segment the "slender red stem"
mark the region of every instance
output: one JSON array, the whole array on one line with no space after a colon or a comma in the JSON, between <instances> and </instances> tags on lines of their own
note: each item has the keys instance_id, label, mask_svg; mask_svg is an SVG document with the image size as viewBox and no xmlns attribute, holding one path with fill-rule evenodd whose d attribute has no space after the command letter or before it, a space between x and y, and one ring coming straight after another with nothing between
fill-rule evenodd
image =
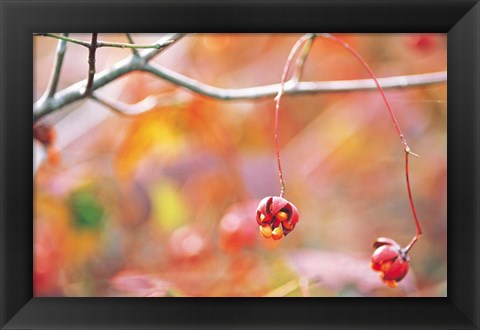
<instances>
[{"instance_id":1,"label":"slender red stem","mask_svg":"<svg viewBox=\"0 0 480 330\"><path fill-rule=\"evenodd\" d=\"M279 116L280 100L284 90L285 81L289 70L293 62L293 60L298 51L304 42L309 39L315 37L311 34L306 34L299 39L295 44L292 49L288 57L282 74L281 83L280 89L275 99L276 103L275 114L275 144L279 175L281 189L280 193L280 197L284 197L286 185L283 175L280 156L280 150L278 134Z\"/></svg>"},{"instance_id":2,"label":"slender red stem","mask_svg":"<svg viewBox=\"0 0 480 330\"><path fill-rule=\"evenodd\" d=\"M276 95L275 122L275 143L279 174L281 188L280 197L284 197L286 184L283 177L283 173L281 165L279 141L278 136L278 121L279 116L280 100L284 90L285 81L293 60L300 48L306 40L312 39L318 36L335 42L341 45L355 57L366 70L374 81L383 99L393 123L394 126L401 140L401 142L405 152L405 168L406 182L410 205L416 227L416 234L410 243L406 246L405 251L408 252L413 245L418 239L422 232L415 208L412 195L409 177L409 169L408 165L409 155L419 156L412 152L401 130L397 120L385 94L372 70L360 54L344 41L328 33L320 33L318 34L307 34L303 36L296 42L291 51L285 65L281 80L281 86L277 96Z\"/></svg>"},{"instance_id":3,"label":"slender red stem","mask_svg":"<svg viewBox=\"0 0 480 330\"><path fill-rule=\"evenodd\" d=\"M409 162L409 153L405 151L405 169L407 186L408 190L409 200L416 226L416 234L412 240L405 248L405 252L408 253L408 252L418 239L422 232L418 218L416 212L413 201L411 189L410 185L409 174L408 166Z\"/></svg>"},{"instance_id":4,"label":"slender red stem","mask_svg":"<svg viewBox=\"0 0 480 330\"><path fill-rule=\"evenodd\" d=\"M359 53L342 40L334 36L327 33L323 33L318 35L324 38L329 39L341 45L351 53L361 64L366 70L374 81L385 103L392 120L395 128L402 142L404 149L410 153L408 145L404 137L391 107L382 88L373 72L369 66Z\"/></svg>"},{"instance_id":5,"label":"slender red stem","mask_svg":"<svg viewBox=\"0 0 480 330\"><path fill-rule=\"evenodd\" d=\"M408 159L410 154L414 155L418 157L419 156L412 152L411 151L401 130L391 107L382 88L373 72L368 65L361 55L352 48L344 41L334 36L327 33L321 33L316 35L333 41L341 45L346 49L359 61L369 74L374 81L385 103L396 130L401 140L405 153L406 164L405 167L406 182L411 210L415 221L416 229L416 235L404 250L408 252L409 250L418 239L422 232L415 208L412 196L409 175Z\"/></svg>"}]
</instances>

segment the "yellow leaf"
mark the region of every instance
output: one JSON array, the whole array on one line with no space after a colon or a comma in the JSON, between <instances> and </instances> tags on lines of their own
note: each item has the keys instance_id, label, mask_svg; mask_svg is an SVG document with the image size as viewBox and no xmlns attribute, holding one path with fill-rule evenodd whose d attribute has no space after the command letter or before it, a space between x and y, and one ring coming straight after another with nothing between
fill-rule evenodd
<instances>
[{"instance_id":1,"label":"yellow leaf","mask_svg":"<svg viewBox=\"0 0 480 330\"><path fill-rule=\"evenodd\" d=\"M180 227L186 223L189 217L189 211L188 204L184 199L178 187L172 182L166 181L162 181L162 183L153 187L152 192L152 197L154 221L156 225L171 232L175 229Z\"/></svg>"},{"instance_id":2,"label":"yellow leaf","mask_svg":"<svg viewBox=\"0 0 480 330\"><path fill-rule=\"evenodd\" d=\"M181 134L177 131L172 122L171 117L164 113L173 110L169 108L153 110L135 118L117 152L115 162L115 168L120 179L129 179L134 172L139 162L157 152L161 154L163 158L170 159L179 155L182 138Z\"/></svg>"}]
</instances>

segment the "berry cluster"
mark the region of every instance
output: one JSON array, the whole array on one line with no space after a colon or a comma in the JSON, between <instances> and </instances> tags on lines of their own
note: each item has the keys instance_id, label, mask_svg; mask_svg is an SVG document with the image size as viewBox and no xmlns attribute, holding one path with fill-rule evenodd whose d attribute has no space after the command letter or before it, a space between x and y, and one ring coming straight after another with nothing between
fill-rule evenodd
<instances>
[{"instance_id":1,"label":"berry cluster","mask_svg":"<svg viewBox=\"0 0 480 330\"><path fill-rule=\"evenodd\" d=\"M265 198L260 202L256 212L256 220L259 225L260 234L265 238L271 238L274 240L278 240L292 231L299 219L299 215L296 207L292 203L281 197L271 196Z\"/></svg>"}]
</instances>

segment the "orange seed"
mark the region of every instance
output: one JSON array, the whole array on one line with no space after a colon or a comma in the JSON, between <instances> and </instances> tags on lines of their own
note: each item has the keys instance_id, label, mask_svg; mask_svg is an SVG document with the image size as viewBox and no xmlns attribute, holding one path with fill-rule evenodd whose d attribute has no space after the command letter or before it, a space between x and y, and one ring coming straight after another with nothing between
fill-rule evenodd
<instances>
[{"instance_id":1,"label":"orange seed","mask_svg":"<svg viewBox=\"0 0 480 330\"><path fill-rule=\"evenodd\" d=\"M279 227L275 228L272 232L272 237L274 240L278 240L282 238L283 234L283 232L281 228L282 227Z\"/></svg>"},{"instance_id":2,"label":"orange seed","mask_svg":"<svg viewBox=\"0 0 480 330\"><path fill-rule=\"evenodd\" d=\"M286 212L282 211L281 211L276 214L276 218L280 220L282 222L286 221L288 218L288 214Z\"/></svg>"},{"instance_id":3,"label":"orange seed","mask_svg":"<svg viewBox=\"0 0 480 330\"><path fill-rule=\"evenodd\" d=\"M259 226L259 230L261 235L265 238L269 238L272 237L272 230L270 226L268 225L266 226Z\"/></svg>"}]
</instances>

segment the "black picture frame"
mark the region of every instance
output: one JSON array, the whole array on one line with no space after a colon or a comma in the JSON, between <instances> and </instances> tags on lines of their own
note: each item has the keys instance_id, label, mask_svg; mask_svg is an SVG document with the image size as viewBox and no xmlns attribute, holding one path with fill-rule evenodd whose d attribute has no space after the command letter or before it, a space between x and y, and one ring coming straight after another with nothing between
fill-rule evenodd
<instances>
[{"instance_id":1,"label":"black picture frame","mask_svg":"<svg viewBox=\"0 0 480 330\"><path fill-rule=\"evenodd\" d=\"M197 1L184 0L176 1L37 1L1 0L0 72L1 100L0 122L1 128L0 162L1 262L0 286L1 306L1 329L91 329L107 328L138 329L167 328L306 328L387 328L480 329L479 285L479 179L480 123L479 119L480 63L480 3L471 0L417 1L386 0L354 1ZM33 223L32 140L32 33L53 31L88 32L94 31L109 32L424 32L448 32L448 297L442 298L199 298L33 298L32 278Z\"/></svg>"}]
</instances>

